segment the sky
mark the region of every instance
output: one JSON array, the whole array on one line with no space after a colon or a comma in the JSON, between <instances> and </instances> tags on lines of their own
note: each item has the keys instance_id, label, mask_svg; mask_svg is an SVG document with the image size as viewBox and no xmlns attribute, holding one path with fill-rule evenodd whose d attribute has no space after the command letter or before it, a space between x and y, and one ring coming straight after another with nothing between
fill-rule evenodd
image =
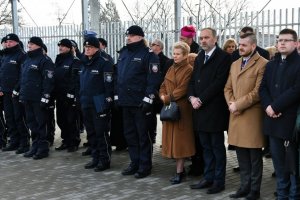
<instances>
[{"instance_id":1,"label":"sky","mask_svg":"<svg viewBox=\"0 0 300 200\"><path fill-rule=\"evenodd\" d=\"M18 4L18 8L22 8L21 14L23 21L26 26L41 26L58 25L60 20L68 10L73 2L74 1L74 3L63 21L63 24L80 24L82 19L81 16L81 0L21 0ZM295 8L300 8L300 0L284 0L286 1L278 0L272 0L264 10L272 9ZM259 11L270 0L247 0L250 2L248 6L248 10ZM130 18L125 8L120 0L115 0L116 5L119 13L122 17L121 20L129 20ZM123 0L129 9L133 9L134 4L132 2L135 0ZM182 3L185 0L181 0Z\"/></svg>"}]
</instances>

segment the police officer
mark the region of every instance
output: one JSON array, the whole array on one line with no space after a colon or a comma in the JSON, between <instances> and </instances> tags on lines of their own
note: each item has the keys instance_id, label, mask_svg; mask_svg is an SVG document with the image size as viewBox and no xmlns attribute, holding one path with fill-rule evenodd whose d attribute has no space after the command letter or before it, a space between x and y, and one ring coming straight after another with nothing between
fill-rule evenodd
<instances>
[{"instance_id":1,"label":"police officer","mask_svg":"<svg viewBox=\"0 0 300 200\"><path fill-rule=\"evenodd\" d=\"M131 161L130 165L122 171L122 175L133 175L134 173L135 178L143 178L151 174L152 164L152 146L150 137L148 131L146 116L147 115L151 114L153 100L158 89L161 78L159 67L159 60L158 56L151 52L145 44L143 29L135 24L127 29L126 33L127 37L127 45L121 49L117 65L117 82L115 99L123 109L124 130L124 134L127 141L129 153Z\"/></svg>"},{"instance_id":2,"label":"police officer","mask_svg":"<svg viewBox=\"0 0 300 200\"><path fill-rule=\"evenodd\" d=\"M20 41L18 35L11 33L6 36L6 47L4 51L4 56L2 60L1 68L0 83L0 94L3 98L5 117L8 129L8 133L10 137L10 141L7 147L6 147L1 150L6 151L10 151L17 150L16 153L18 154L23 153L29 150L29 132L26 126L25 121L25 114L24 109L22 105L19 101L19 86L20 74L21 66L24 61L26 56L19 44Z\"/></svg>"},{"instance_id":3,"label":"police officer","mask_svg":"<svg viewBox=\"0 0 300 200\"><path fill-rule=\"evenodd\" d=\"M80 142L79 123L79 114L76 107L76 97L79 92L79 72L81 67L81 63L79 59L73 55L72 48L72 42L68 39L63 39L58 43L59 49L59 53L56 58L55 63L55 83L54 94L56 101L56 111L57 123L61 131L62 144L58 147L55 148L55 150L63 150L67 149L70 153L78 150L78 146Z\"/></svg>"},{"instance_id":4,"label":"police officer","mask_svg":"<svg viewBox=\"0 0 300 200\"><path fill-rule=\"evenodd\" d=\"M26 157L33 157L33 159L41 159L47 157L49 153L49 144L47 140L47 125L48 111L50 95L53 89L54 85L54 65L52 61L47 57L43 53L42 47L43 43L42 38L33 36L29 39L28 46L28 50L27 57L22 67L20 95L20 100L24 103L25 107L27 123L31 131L32 137L34 138L31 149L23 155Z\"/></svg>"},{"instance_id":5,"label":"police officer","mask_svg":"<svg viewBox=\"0 0 300 200\"><path fill-rule=\"evenodd\" d=\"M53 94L50 94L49 105L47 110L48 110L47 130L47 140L49 143L50 148L52 146L53 146L55 135L56 126L54 110L55 110L55 101L53 97ZM44 43L42 47L44 55L53 62L51 58L47 55L47 50L48 50L46 45Z\"/></svg>"},{"instance_id":6,"label":"police officer","mask_svg":"<svg viewBox=\"0 0 300 200\"><path fill-rule=\"evenodd\" d=\"M110 168L111 154L111 147L108 134L110 115L110 106L112 102L113 94L113 84L112 63L107 59L101 56L100 52L98 39L94 37L89 37L84 41L85 54L82 71L80 75L80 101L83 113L84 122L89 139L92 151L92 160L84 166L87 170L96 167L95 171L102 171Z\"/></svg>"},{"instance_id":7,"label":"police officer","mask_svg":"<svg viewBox=\"0 0 300 200\"><path fill-rule=\"evenodd\" d=\"M107 41L103 38L98 38L101 52L101 55L106 58L109 59L110 62L113 63L114 63L113 59L110 54L108 54L105 50L107 46Z\"/></svg>"},{"instance_id":8,"label":"police officer","mask_svg":"<svg viewBox=\"0 0 300 200\"><path fill-rule=\"evenodd\" d=\"M0 149L6 147L7 139L7 130L4 118L3 111L4 113L3 102L3 96L0 96ZM1 65L2 59L4 55L4 50L6 47L6 37L3 37L1 40L2 49L0 51L0 67Z\"/></svg>"}]
</instances>

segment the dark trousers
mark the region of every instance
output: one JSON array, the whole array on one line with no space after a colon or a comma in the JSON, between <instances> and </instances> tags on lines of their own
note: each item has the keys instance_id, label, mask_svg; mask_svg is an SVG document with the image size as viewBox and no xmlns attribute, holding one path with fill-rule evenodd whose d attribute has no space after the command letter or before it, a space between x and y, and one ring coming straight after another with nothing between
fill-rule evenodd
<instances>
[{"instance_id":1,"label":"dark trousers","mask_svg":"<svg viewBox=\"0 0 300 200\"><path fill-rule=\"evenodd\" d=\"M114 109L113 107L112 112L111 120L110 133L111 145L121 149L127 147L127 144L124 135L123 116L123 112L121 107L117 109Z\"/></svg>"},{"instance_id":2,"label":"dark trousers","mask_svg":"<svg viewBox=\"0 0 300 200\"><path fill-rule=\"evenodd\" d=\"M208 181L214 182L215 184L219 185L223 185L225 184L226 162L226 152L224 142L224 132L207 132L199 131L198 133L201 145L203 149L203 157L205 165L204 170L204 178Z\"/></svg>"},{"instance_id":3,"label":"dark trousers","mask_svg":"<svg viewBox=\"0 0 300 200\"><path fill-rule=\"evenodd\" d=\"M4 113L3 100L3 96L0 96L0 150L3 147L5 147L7 142L7 135L6 124L4 118Z\"/></svg>"},{"instance_id":4,"label":"dark trousers","mask_svg":"<svg viewBox=\"0 0 300 200\"><path fill-rule=\"evenodd\" d=\"M151 141L147 127L146 115L142 112L140 108L134 107L123 107L124 132L125 137L128 145L128 149L130 157L132 164L138 167L138 172L143 173L147 173L151 171L152 165L152 146Z\"/></svg>"},{"instance_id":5,"label":"dark trousers","mask_svg":"<svg viewBox=\"0 0 300 200\"><path fill-rule=\"evenodd\" d=\"M57 123L60 129L61 129L61 133L62 143L66 144L69 147L74 146L78 146L80 142L80 135L79 118L79 114L77 109L76 106L69 105L66 101L65 98L57 98L56 103L56 109Z\"/></svg>"},{"instance_id":6,"label":"dark trousers","mask_svg":"<svg viewBox=\"0 0 300 200\"><path fill-rule=\"evenodd\" d=\"M38 153L36 154L41 154L48 153L49 151L49 144L47 140L47 130L48 110L44 109L40 106L40 102L36 101L24 101L26 116L27 123L31 131L32 137L33 138L32 147L31 151Z\"/></svg>"},{"instance_id":7,"label":"dark trousers","mask_svg":"<svg viewBox=\"0 0 300 200\"><path fill-rule=\"evenodd\" d=\"M270 147L273 163L275 169L277 186L277 190L278 200L296 199L300 199L300 182L299 177L297 177L287 172L286 172L285 168L286 162L286 158L284 142L285 140L276 137L270 136L269 139L270 143ZM293 150L297 151L297 147Z\"/></svg>"},{"instance_id":8,"label":"dark trousers","mask_svg":"<svg viewBox=\"0 0 300 200\"><path fill-rule=\"evenodd\" d=\"M47 134L47 141L52 144L53 144L55 136L55 126L56 122L55 121L54 108L49 108L48 112L48 116L47 127L48 127Z\"/></svg>"},{"instance_id":9,"label":"dark trousers","mask_svg":"<svg viewBox=\"0 0 300 200\"><path fill-rule=\"evenodd\" d=\"M109 137L108 133L109 129L109 119L110 117L108 113L105 117L98 117L95 108L85 108L83 109L82 110L83 116L85 127L86 125L86 130L89 135L92 152L92 156L94 160L98 162L99 161L105 163L110 162L111 160L111 146Z\"/></svg>"},{"instance_id":10,"label":"dark trousers","mask_svg":"<svg viewBox=\"0 0 300 200\"><path fill-rule=\"evenodd\" d=\"M249 148L235 147L238 161L240 169L240 174L241 190L246 191L251 191L260 192L262 177L263 168L262 153L262 149L260 148Z\"/></svg>"},{"instance_id":11,"label":"dark trousers","mask_svg":"<svg viewBox=\"0 0 300 200\"><path fill-rule=\"evenodd\" d=\"M12 98L12 94L10 93L5 93L3 97L4 109L5 114L5 118L8 129L8 134L10 137L10 145L15 146L23 146L21 147L29 146L29 133L25 120L25 113L23 105L19 102L19 98L18 97Z\"/></svg>"},{"instance_id":12,"label":"dark trousers","mask_svg":"<svg viewBox=\"0 0 300 200\"><path fill-rule=\"evenodd\" d=\"M150 112L152 113L146 116L147 120L147 124L149 133L152 143L155 143L156 142L157 128L157 120L156 113L152 112Z\"/></svg>"}]
</instances>

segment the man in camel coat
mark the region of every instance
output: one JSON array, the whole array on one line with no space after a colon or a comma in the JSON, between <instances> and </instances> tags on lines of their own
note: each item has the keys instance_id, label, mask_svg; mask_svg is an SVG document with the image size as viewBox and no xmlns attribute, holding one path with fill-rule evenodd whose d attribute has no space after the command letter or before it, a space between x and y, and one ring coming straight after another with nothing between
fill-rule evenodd
<instances>
[{"instance_id":1,"label":"man in camel coat","mask_svg":"<svg viewBox=\"0 0 300 200\"><path fill-rule=\"evenodd\" d=\"M232 64L228 79L224 89L224 92L230 115L228 137L228 144L236 146L237 157L240 169L240 178L241 180L240 187L236 193L229 196L232 198L237 198L246 197L247 200L258 199L260 195L260 189L262 177L262 170L263 166L262 157L262 148L264 145L264 140L262 128L263 120L263 111L260 104L260 100L258 92L267 61L255 50L257 41L256 36L252 33L246 33L240 37L239 46L239 52L242 57Z\"/></svg>"}]
</instances>

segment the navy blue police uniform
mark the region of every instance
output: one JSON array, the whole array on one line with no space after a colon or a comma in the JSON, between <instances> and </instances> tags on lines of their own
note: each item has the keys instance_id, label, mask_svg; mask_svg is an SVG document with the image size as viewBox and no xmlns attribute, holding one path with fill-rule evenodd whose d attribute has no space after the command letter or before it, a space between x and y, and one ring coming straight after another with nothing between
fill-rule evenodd
<instances>
[{"instance_id":1,"label":"navy blue police uniform","mask_svg":"<svg viewBox=\"0 0 300 200\"><path fill-rule=\"evenodd\" d=\"M124 133L128 146L129 153L131 161L130 165L121 173L124 175L133 175L137 178L142 178L150 175L152 167L152 144L149 134L146 115L151 114L153 102L154 95L158 90L161 77L159 66L159 58L145 46L144 40L128 44L120 51L120 55L117 64L117 76L116 95L115 100L118 100L118 105L122 107L123 111L124 129ZM140 27L134 25L127 30L127 34L137 35L143 37L144 33Z\"/></svg>"},{"instance_id":2,"label":"navy blue police uniform","mask_svg":"<svg viewBox=\"0 0 300 200\"><path fill-rule=\"evenodd\" d=\"M3 100L3 96L0 96L0 149L6 147L7 139L6 123L5 122L3 113L4 111ZM1 50L0 51L0 66L1 68L2 59L4 55L4 49L3 49ZM6 42L6 37L3 37L1 40L1 45L4 42Z\"/></svg>"},{"instance_id":3,"label":"navy blue police uniform","mask_svg":"<svg viewBox=\"0 0 300 200\"><path fill-rule=\"evenodd\" d=\"M79 121L79 113L77 108L76 108L78 96L79 90L79 72L81 68L81 62L76 56L75 58L71 51L67 53L62 53L57 56L55 62L55 82L54 95L56 102L56 111L57 123L61 131L62 145L54 149L61 150L68 149L69 153L77 150L80 142ZM66 39L62 39L58 45L68 46L71 50L71 42Z\"/></svg>"},{"instance_id":4,"label":"navy blue police uniform","mask_svg":"<svg viewBox=\"0 0 300 200\"><path fill-rule=\"evenodd\" d=\"M47 140L47 129L48 111L50 95L54 87L54 65L52 61L47 57L43 53L42 48L38 48L27 53L27 57L23 64L22 69L20 93L20 100L24 103L25 107L27 123L31 131L32 137L34 138L31 149L23 155L26 157L32 157L35 159L41 159L48 156L49 150L49 144ZM41 47L43 43L41 39L37 37L32 37L29 41Z\"/></svg>"},{"instance_id":5,"label":"navy blue police uniform","mask_svg":"<svg viewBox=\"0 0 300 200\"><path fill-rule=\"evenodd\" d=\"M4 56L2 60L0 78L0 90L4 94L3 98L3 102L5 115L5 119L8 129L8 133L10 137L9 145L5 148L3 148L3 151L9 151L18 150L15 152L19 154L25 152L29 150L29 131L25 123L25 113L23 105L19 101L19 85L21 66L24 61L26 56L19 44L9 48L4 49ZM14 34L8 34L6 37L7 40L13 40L19 42L18 36Z\"/></svg>"},{"instance_id":6,"label":"navy blue police uniform","mask_svg":"<svg viewBox=\"0 0 300 200\"><path fill-rule=\"evenodd\" d=\"M112 63L107 59L101 56L100 51L98 51L90 58L84 57L82 70L80 74L80 102L83 114L84 126L85 124L91 149L92 151L92 161L85 165L85 169L96 168L95 171L102 171L110 168L111 156L111 146L108 133L109 129L110 113L110 109L113 97L113 74ZM84 44L89 45L99 48L99 44L97 38L88 38Z\"/></svg>"}]
</instances>

